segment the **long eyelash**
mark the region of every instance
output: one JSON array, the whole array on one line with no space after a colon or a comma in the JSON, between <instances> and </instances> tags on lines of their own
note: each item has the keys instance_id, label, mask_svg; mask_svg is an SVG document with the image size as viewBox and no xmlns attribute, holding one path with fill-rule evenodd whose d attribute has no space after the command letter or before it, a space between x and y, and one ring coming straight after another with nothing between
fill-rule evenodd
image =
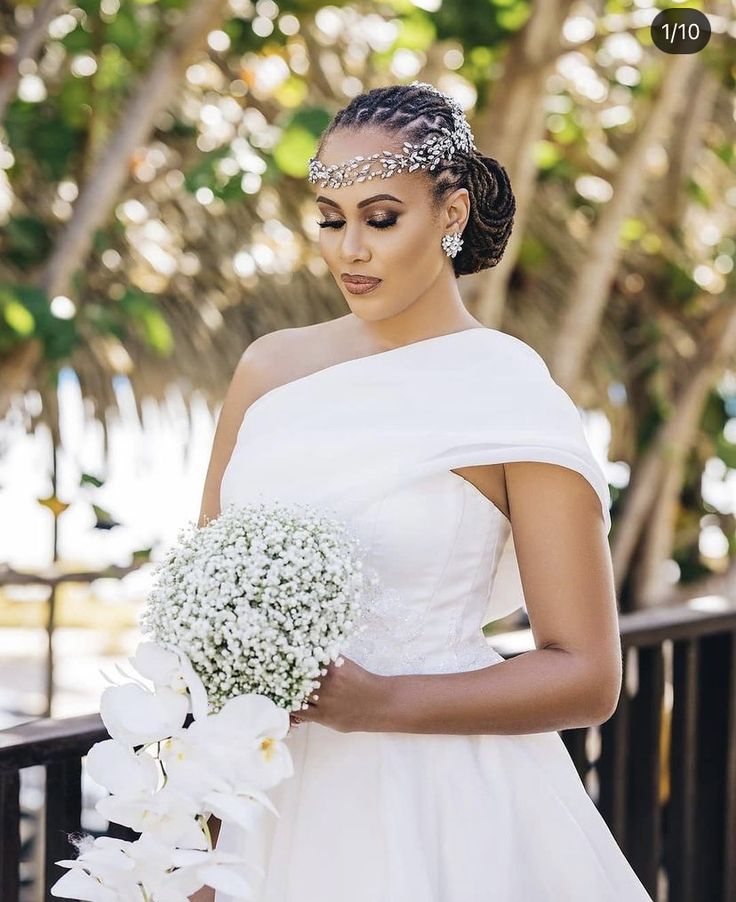
<instances>
[{"instance_id":1,"label":"long eyelash","mask_svg":"<svg viewBox=\"0 0 736 902\"><path fill-rule=\"evenodd\" d=\"M388 228L396 224L397 218L388 220L376 221L368 220L368 224L376 228L383 229ZM344 221L317 221L318 226L321 228L328 228L339 229L344 225Z\"/></svg>"}]
</instances>

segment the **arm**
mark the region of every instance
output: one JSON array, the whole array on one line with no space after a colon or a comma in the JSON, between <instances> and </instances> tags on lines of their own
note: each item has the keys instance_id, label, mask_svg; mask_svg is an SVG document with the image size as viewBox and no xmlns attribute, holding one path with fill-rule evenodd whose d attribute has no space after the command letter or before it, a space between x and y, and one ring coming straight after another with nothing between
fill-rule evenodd
<instances>
[{"instance_id":1,"label":"arm","mask_svg":"<svg viewBox=\"0 0 736 902\"><path fill-rule=\"evenodd\" d=\"M232 453L245 412L252 402L266 390L269 382L267 360L273 338L277 333L271 333L251 342L239 360L223 401L214 436L212 449L204 485L198 525L203 526L207 520L217 518L220 513L220 488L223 475Z\"/></svg>"},{"instance_id":2,"label":"arm","mask_svg":"<svg viewBox=\"0 0 736 902\"><path fill-rule=\"evenodd\" d=\"M563 466L533 462L504 464L513 534L520 574L536 649L495 665L464 673L384 676L386 704L375 729L400 732L469 734L478 733L517 734L559 730L603 723L613 714L622 687L622 660L612 563L598 497L583 476Z\"/></svg>"}]
</instances>

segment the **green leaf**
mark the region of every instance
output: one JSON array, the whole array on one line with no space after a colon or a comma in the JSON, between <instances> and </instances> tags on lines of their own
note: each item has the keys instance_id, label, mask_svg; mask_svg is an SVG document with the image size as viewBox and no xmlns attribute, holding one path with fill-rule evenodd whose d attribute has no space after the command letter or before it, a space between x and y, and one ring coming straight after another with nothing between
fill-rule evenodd
<instances>
[{"instance_id":1,"label":"green leaf","mask_svg":"<svg viewBox=\"0 0 736 902\"><path fill-rule=\"evenodd\" d=\"M420 51L427 51L436 40L437 36L436 28L430 17L416 9L414 14L404 17L397 22L398 28L397 38L391 50L392 51L398 48Z\"/></svg>"},{"instance_id":2,"label":"green leaf","mask_svg":"<svg viewBox=\"0 0 736 902\"><path fill-rule=\"evenodd\" d=\"M154 296L129 288L117 305L118 309L128 318L133 327L152 349L162 355L168 355L173 349L173 339L171 330L159 307L158 299Z\"/></svg>"},{"instance_id":3,"label":"green leaf","mask_svg":"<svg viewBox=\"0 0 736 902\"><path fill-rule=\"evenodd\" d=\"M106 28L106 41L118 47L124 56L132 62L143 53L146 57L152 52L157 28L155 19L150 20L147 14L138 12L135 7L128 4L124 4Z\"/></svg>"},{"instance_id":4,"label":"green leaf","mask_svg":"<svg viewBox=\"0 0 736 902\"><path fill-rule=\"evenodd\" d=\"M730 469L736 468L736 444L727 441L722 434L716 438L716 454L726 465Z\"/></svg>"},{"instance_id":5,"label":"green leaf","mask_svg":"<svg viewBox=\"0 0 736 902\"><path fill-rule=\"evenodd\" d=\"M550 141L544 140L536 141L533 148L534 158L539 169L546 170L553 168L559 162L562 157L562 149Z\"/></svg>"},{"instance_id":6,"label":"green leaf","mask_svg":"<svg viewBox=\"0 0 736 902\"><path fill-rule=\"evenodd\" d=\"M646 224L640 219L631 217L625 220L622 224L620 229L619 236L623 241L630 242L640 240L646 232Z\"/></svg>"},{"instance_id":7,"label":"green leaf","mask_svg":"<svg viewBox=\"0 0 736 902\"><path fill-rule=\"evenodd\" d=\"M140 331L144 336L150 347L162 356L170 354L173 350L173 336L169 326L161 312L153 307L141 312L138 322Z\"/></svg>"},{"instance_id":8,"label":"green leaf","mask_svg":"<svg viewBox=\"0 0 736 902\"><path fill-rule=\"evenodd\" d=\"M297 178L307 177L308 171L308 159L315 153L317 143L311 133L303 127L298 125L290 127L283 132L281 138L273 150L273 158L280 170L287 175Z\"/></svg>"},{"instance_id":9,"label":"green leaf","mask_svg":"<svg viewBox=\"0 0 736 902\"><path fill-rule=\"evenodd\" d=\"M35 321L30 311L18 301L12 298L7 299L3 298L0 302L3 318L10 328L21 337L30 337L33 333L35 325Z\"/></svg>"},{"instance_id":10,"label":"green leaf","mask_svg":"<svg viewBox=\"0 0 736 902\"><path fill-rule=\"evenodd\" d=\"M44 223L33 216L18 215L9 219L4 228L4 241L3 256L6 261L21 270L29 269L41 262L47 255L52 245L51 237Z\"/></svg>"},{"instance_id":11,"label":"green leaf","mask_svg":"<svg viewBox=\"0 0 736 902\"><path fill-rule=\"evenodd\" d=\"M37 175L44 179L58 181L68 173L70 159L77 150L79 140L76 130L72 129L62 117L59 109L49 103L37 104L16 101L10 106L6 120L7 130L11 146L15 148L19 168L35 166Z\"/></svg>"},{"instance_id":12,"label":"green leaf","mask_svg":"<svg viewBox=\"0 0 736 902\"><path fill-rule=\"evenodd\" d=\"M0 345L6 349L23 340L36 337L41 341L45 359L49 361L67 359L78 343L79 339L74 319L69 320L61 319L52 314L47 296L43 291L33 286L6 284L0 286L0 304L3 314L0 320Z\"/></svg>"}]
</instances>

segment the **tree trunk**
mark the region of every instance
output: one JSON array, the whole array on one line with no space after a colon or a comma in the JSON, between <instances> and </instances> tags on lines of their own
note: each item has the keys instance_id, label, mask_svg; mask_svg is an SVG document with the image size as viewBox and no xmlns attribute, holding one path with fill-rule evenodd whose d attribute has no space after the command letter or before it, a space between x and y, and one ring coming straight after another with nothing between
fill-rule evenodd
<instances>
[{"instance_id":1,"label":"tree trunk","mask_svg":"<svg viewBox=\"0 0 736 902\"><path fill-rule=\"evenodd\" d=\"M637 463L619 515L612 543L612 553L617 593L621 590L638 541L645 541L640 564L642 574L637 573L634 585L648 593L659 574L662 561L672 548L673 518L676 507L676 497L682 484L680 472L669 479L669 467L679 470L697 435L704 404L710 390L736 346L736 307L729 301L718 308L708 325L701 355L692 375L688 377L675 403L675 414L660 426L656 436Z\"/></svg>"},{"instance_id":2,"label":"tree trunk","mask_svg":"<svg viewBox=\"0 0 736 902\"><path fill-rule=\"evenodd\" d=\"M673 232L683 220L688 199L682 184L693 168L704 139L705 127L712 117L721 82L710 69L702 67L697 71L690 93L690 101L680 112L673 126L672 134L678 136L668 145L669 163L668 170L660 185L656 202L656 217L662 228Z\"/></svg>"},{"instance_id":3,"label":"tree trunk","mask_svg":"<svg viewBox=\"0 0 736 902\"><path fill-rule=\"evenodd\" d=\"M597 335L608 298L611 284L617 270L622 251L618 238L624 220L635 213L646 186L646 158L652 148L666 139L675 112L687 97L686 85L697 62L697 54L675 56L666 64L660 91L651 111L633 142L622 158L613 182L612 199L602 207L591 233L587 251L587 262L580 268L571 290L570 301L557 334L550 362L550 368L557 382L571 394L575 394L588 354Z\"/></svg>"},{"instance_id":4,"label":"tree trunk","mask_svg":"<svg viewBox=\"0 0 736 902\"><path fill-rule=\"evenodd\" d=\"M506 302L509 279L516 263L526 224L527 214L534 192L537 171L532 152L535 143L544 133L544 100L546 96L545 82L562 49L561 38L562 27L572 4L572 0L551 0L542 4L533 4L530 18L509 43L505 57L504 75L498 81L493 99L473 127L476 143L483 153L499 160L506 170L512 183L516 204L514 226L502 259L495 267L467 277L463 281L463 291L473 312L485 325L496 328L500 327Z\"/></svg>"}]
</instances>

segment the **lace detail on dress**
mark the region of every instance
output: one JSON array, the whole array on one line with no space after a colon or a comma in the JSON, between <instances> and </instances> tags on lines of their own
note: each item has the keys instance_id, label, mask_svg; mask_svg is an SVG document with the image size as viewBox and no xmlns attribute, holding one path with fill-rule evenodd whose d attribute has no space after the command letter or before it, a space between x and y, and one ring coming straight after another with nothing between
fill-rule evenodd
<instances>
[{"instance_id":1,"label":"lace detail on dress","mask_svg":"<svg viewBox=\"0 0 736 902\"><path fill-rule=\"evenodd\" d=\"M364 604L364 609L359 621L359 631L342 646L341 653L372 672L384 675L451 672L470 670L501 661L503 657L488 644L482 634L472 640L457 640L459 613L449 622L446 640L440 649L432 650L421 644L422 622L415 607L406 604L396 589L381 587Z\"/></svg>"},{"instance_id":2,"label":"lace detail on dress","mask_svg":"<svg viewBox=\"0 0 736 902\"><path fill-rule=\"evenodd\" d=\"M367 600L359 622L359 632L352 636L342 649L345 655L375 673L395 673L398 665L406 666L417 657L415 647L421 632L421 622L416 611L404 604L398 592L391 588L381 588Z\"/></svg>"}]
</instances>

